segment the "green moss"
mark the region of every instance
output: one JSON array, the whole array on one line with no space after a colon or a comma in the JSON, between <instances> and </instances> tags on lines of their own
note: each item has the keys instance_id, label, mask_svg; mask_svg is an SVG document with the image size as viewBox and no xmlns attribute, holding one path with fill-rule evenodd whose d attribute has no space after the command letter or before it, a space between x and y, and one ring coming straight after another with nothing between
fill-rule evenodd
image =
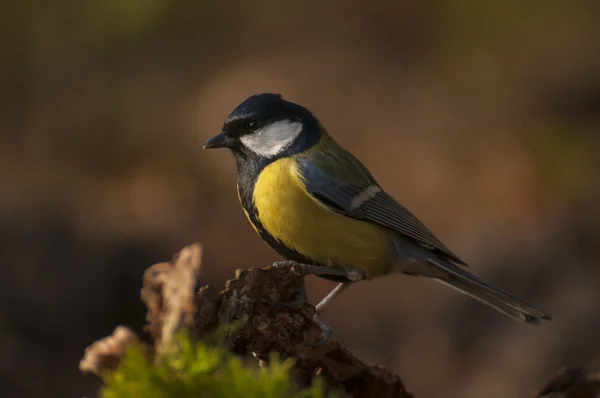
<instances>
[{"instance_id":1,"label":"green moss","mask_svg":"<svg viewBox=\"0 0 600 398\"><path fill-rule=\"evenodd\" d=\"M240 359L221 346L211 345L206 342L194 342L183 334L176 338L178 348L165 355L155 364L150 362L138 347L134 347L130 349L118 369L106 377L106 385L101 394L101 398L124 398L137 397L152 398L213 397L217 398L226 397L270 398L291 397L326 397L325 384L318 380L310 388L299 389L290 381L289 372L292 365L292 360L280 361L274 354L267 368L245 366Z\"/></svg>"}]
</instances>

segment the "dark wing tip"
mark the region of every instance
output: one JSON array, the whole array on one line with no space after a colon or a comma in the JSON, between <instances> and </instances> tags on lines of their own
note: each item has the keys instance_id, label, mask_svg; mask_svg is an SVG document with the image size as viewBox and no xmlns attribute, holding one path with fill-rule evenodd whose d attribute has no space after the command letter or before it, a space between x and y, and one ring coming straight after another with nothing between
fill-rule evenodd
<instances>
[{"instance_id":1,"label":"dark wing tip","mask_svg":"<svg viewBox=\"0 0 600 398\"><path fill-rule=\"evenodd\" d=\"M553 320L553 316L543 313L540 315L535 316L533 315L523 313L523 320L527 323L536 326L540 325L542 322L542 320L549 321Z\"/></svg>"}]
</instances>

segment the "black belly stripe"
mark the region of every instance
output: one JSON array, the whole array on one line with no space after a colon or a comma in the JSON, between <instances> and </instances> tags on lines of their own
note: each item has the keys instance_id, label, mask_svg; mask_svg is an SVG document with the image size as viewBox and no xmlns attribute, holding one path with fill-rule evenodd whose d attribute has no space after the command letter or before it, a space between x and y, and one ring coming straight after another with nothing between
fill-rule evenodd
<instances>
[{"instance_id":1,"label":"black belly stripe","mask_svg":"<svg viewBox=\"0 0 600 398\"><path fill-rule=\"evenodd\" d=\"M244 154L239 154L236 156L238 172L238 192L241 204L244 209L247 213L250 221L256 229L263 240L280 255L287 260L308 264L326 266L325 264L320 264L292 249L273 237L263 226L258 217L258 209L254 206L252 198L254 187L259 175L265 167L274 161L263 158L258 158ZM347 281L347 279L342 277L323 277L321 278L339 282Z\"/></svg>"},{"instance_id":2,"label":"black belly stripe","mask_svg":"<svg viewBox=\"0 0 600 398\"><path fill-rule=\"evenodd\" d=\"M259 176L263 169L275 160L260 158L245 154L239 154L236 156L238 172L238 193L242 206L249 216L250 221L259 233L262 239L266 241L276 252L286 259L292 261L308 264L315 264L315 262L283 244L266 231L259 219L258 214L258 209L254 206L252 198L254 187Z\"/></svg>"},{"instance_id":3,"label":"black belly stripe","mask_svg":"<svg viewBox=\"0 0 600 398\"><path fill-rule=\"evenodd\" d=\"M280 255L287 260L293 261L298 263L325 266L324 264L320 264L292 249L288 247L276 239L269 233L265 229L257 218L257 210L252 204L249 208L245 206L244 207L250 216L250 221L256 228L258 230L261 237L266 243ZM345 282L350 279L340 276L328 276L318 275L318 277L337 282Z\"/></svg>"}]
</instances>

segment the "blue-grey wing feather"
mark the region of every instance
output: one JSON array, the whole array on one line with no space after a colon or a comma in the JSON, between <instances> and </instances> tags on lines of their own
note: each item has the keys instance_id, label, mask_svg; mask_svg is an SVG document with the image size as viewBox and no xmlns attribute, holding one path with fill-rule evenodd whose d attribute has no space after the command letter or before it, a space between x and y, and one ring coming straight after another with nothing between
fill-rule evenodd
<instances>
[{"instance_id":1,"label":"blue-grey wing feather","mask_svg":"<svg viewBox=\"0 0 600 398\"><path fill-rule=\"evenodd\" d=\"M350 217L375 223L395 231L415 240L419 244L433 250L440 252L448 258L462 265L467 265L453 253L423 224L407 209L401 205L382 189L358 206L353 206L353 200L367 189L375 185L379 186L372 176L365 170L360 170L363 177L359 181L355 179L350 183L338 178L317 165L308 158L298 160L298 169L303 178L307 191L316 199L333 210ZM357 167L365 167L361 165L352 163Z\"/></svg>"}]
</instances>

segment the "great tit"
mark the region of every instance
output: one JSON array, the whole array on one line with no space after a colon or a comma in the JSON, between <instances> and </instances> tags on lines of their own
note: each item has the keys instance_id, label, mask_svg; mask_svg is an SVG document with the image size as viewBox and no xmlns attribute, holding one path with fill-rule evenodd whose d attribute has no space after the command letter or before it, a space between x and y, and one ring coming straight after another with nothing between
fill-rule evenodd
<instances>
[{"instance_id":1,"label":"great tit","mask_svg":"<svg viewBox=\"0 0 600 398\"><path fill-rule=\"evenodd\" d=\"M465 270L466 264L449 249L408 210L393 199L379 184L363 164L334 141L316 117L306 107L284 100L280 94L263 93L249 97L233 110L224 123L221 133L208 141L203 148L230 148L237 165L237 187L239 199L247 217L260 236L288 262L277 263L297 266L305 272L341 283L316 306L318 314L334 298L354 282L398 273L428 277L468 295L513 318L531 324L553 319L548 314L509 294L493 287Z\"/></svg>"}]
</instances>

